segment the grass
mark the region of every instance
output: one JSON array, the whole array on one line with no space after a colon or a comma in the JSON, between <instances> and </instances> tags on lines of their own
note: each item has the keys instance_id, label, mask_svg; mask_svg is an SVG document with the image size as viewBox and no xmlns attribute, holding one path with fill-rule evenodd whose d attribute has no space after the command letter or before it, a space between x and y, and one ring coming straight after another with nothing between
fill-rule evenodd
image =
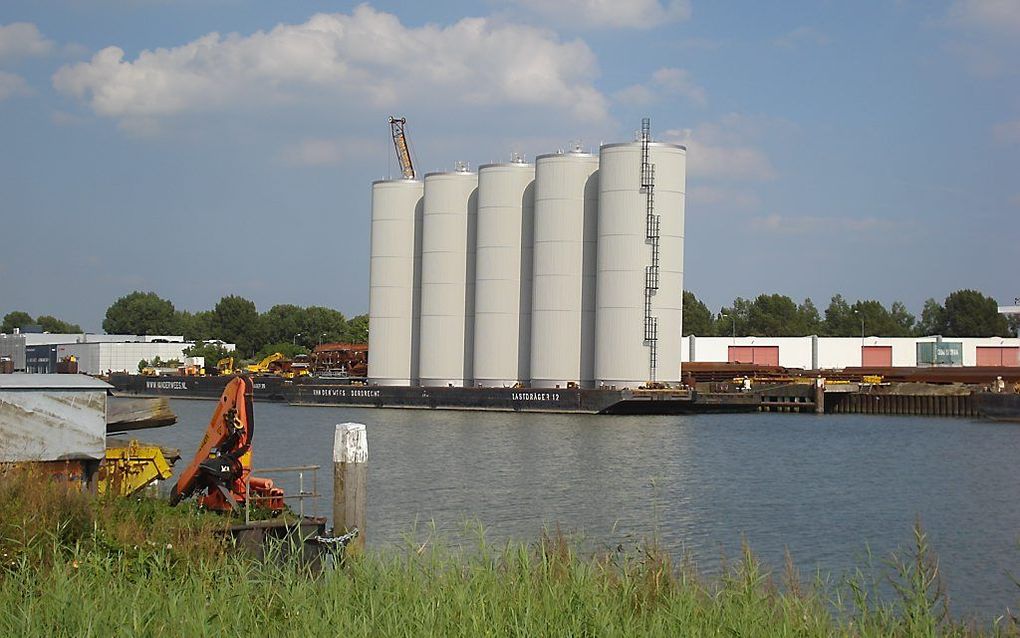
<instances>
[{"instance_id":1,"label":"grass","mask_svg":"<svg viewBox=\"0 0 1020 638\"><path fill-rule=\"evenodd\" d=\"M572 541L555 529L532 543L487 544L481 534L476 548L452 550L429 539L386 550L351 554L339 570L313 574L297 564L254 560L238 553L220 535L225 519L185 507L174 509L154 500L100 500L31 476L9 476L0 482L0 636L29 636L439 636L930 636L1017 635L1017 625L1010 619L982 629L957 624L948 616L938 565L919 524L910 550L890 560L891 598L881 599L879 583L858 572L839 583L803 582L790 561L779 577L759 562L748 548L716 578L707 580L688 564L675 564L653 545L634 551L578 552Z\"/></svg>"}]
</instances>

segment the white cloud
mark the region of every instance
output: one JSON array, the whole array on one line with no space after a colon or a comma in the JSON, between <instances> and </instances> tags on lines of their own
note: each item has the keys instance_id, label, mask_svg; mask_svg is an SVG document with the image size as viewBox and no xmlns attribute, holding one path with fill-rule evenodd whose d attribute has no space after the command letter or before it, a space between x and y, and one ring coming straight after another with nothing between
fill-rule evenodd
<instances>
[{"instance_id":1,"label":"white cloud","mask_svg":"<svg viewBox=\"0 0 1020 638\"><path fill-rule=\"evenodd\" d=\"M663 135L666 141L683 144L688 148L688 170L693 177L754 181L766 181L776 178L776 172L765 152L755 142L767 126L781 126L781 124L731 113L715 122L704 124L692 129L673 129L665 131Z\"/></svg>"},{"instance_id":2,"label":"white cloud","mask_svg":"<svg viewBox=\"0 0 1020 638\"><path fill-rule=\"evenodd\" d=\"M618 91L613 94L614 99L621 103L634 106L642 106L650 104L654 102L659 98L655 91L644 84L634 84Z\"/></svg>"},{"instance_id":3,"label":"white cloud","mask_svg":"<svg viewBox=\"0 0 1020 638\"><path fill-rule=\"evenodd\" d=\"M24 22L18 22L0 26L0 59L22 56L39 56L49 54L54 48L54 43L42 36L35 24Z\"/></svg>"},{"instance_id":4,"label":"white cloud","mask_svg":"<svg viewBox=\"0 0 1020 638\"><path fill-rule=\"evenodd\" d=\"M484 18L466 18L447 26L430 25L414 28L404 26L397 17L361 4L349 14L317 14L301 25L282 25L249 35L211 33L177 47L142 51L134 60L125 59L124 50L114 46L98 51L90 61L63 66L52 76L55 88L88 103L97 114L123 120L155 118L184 113L299 100L315 93L373 108L392 108L402 104L477 105L508 104L562 109L581 119L595 122L607 117L606 99L591 83L597 74L596 58L587 45L578 40L563 43L548 30L513 24L500 24Z\"/></svg>"},{"instance_id":5,"label":"white cloud","mask_svg":"<svg viewBox=\"0 0 1020 638\"><path fill-rule=\"evenodd\" d=\"M800 45L814 45L823 46L828 44L832 41L829 36L817 29L809 26L800 26L774 39L772 44L786 48L794 48Z\"/></svg>"},{"instance_id":6,"label":"white cloud","mask_svg":"<svg viewBox=\"0 0 1020 638\"><path fill-rule=\"evenodd\" d=\"M668 0L664 2L657 0L510 0L515 4L520 5L559 24L598 28L652 28L664 23L689 19L691 13L690 0Z\"/></svg>"},{"instance_id":7,"label":"white cloud","mask_svg":"<svg viewBox=\"0 0 1020 638\"><path fill-rule=\"evenodd\" d=\"M1020 119L1000 123L994 126L992 130L993 135L997 142L1011 144L1020 144Z\"/></svg>"},{"instance_id":8,"label":"white cloud","mask_svg":"<svg viewBox=\"0 0 1020 638\"><path fill-rule=\"evenodd\" d=\"M0 71L0 102L12 97L30 95L31 91L24 79L22 77L12 73Z\"/></svg>"},{"instance_id":9,"label":"white cloud","mask_svg":"<svg viewBox=\"0 0 1020 638\"><path fill-rule=\"evenodd\" d=\"M950 25L961 27L1008 34L1020 35L1020 3L1015 0L956 0L949 9L946 20Z\"/></svg>"},{"instance_id":10,"label":"white cloud","mask_svg":"<svg viewBox=\"0 0 1020 638\"><path fill-rule=\"evenodd\" d=\"M707 94L704 88L697 84L688 70L672 67L663 67L654 72L647 83L632 85L614 93L613 97L619 102L630 105L641 106L655 102L666 96L680 96L699 106L705 106L707 102Z\"/></svg>"}]
</instances>

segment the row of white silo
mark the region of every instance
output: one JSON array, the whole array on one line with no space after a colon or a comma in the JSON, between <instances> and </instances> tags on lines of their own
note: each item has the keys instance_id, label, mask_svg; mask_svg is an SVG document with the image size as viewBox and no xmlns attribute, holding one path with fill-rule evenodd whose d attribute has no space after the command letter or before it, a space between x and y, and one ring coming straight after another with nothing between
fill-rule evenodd
<instances>
[{"instance_id":1,"label":"row of white silo","mask_svg":"<svg viewBox=\"0 0 1020 638\"><path fill-rule=\"evenodd\" d=\"M634 387L650 381L673 383L680 379L680 355L685 167L684 147L652 142L645 131L637 142L603 145L598 156L577 151L538 156L534 165L518 162L481 166L477 174L464 170L426 175L424 181L388 180L373 183L369 366L370 382L382 385L564 387L568 385Z\"/></svg>"}]
</instances>

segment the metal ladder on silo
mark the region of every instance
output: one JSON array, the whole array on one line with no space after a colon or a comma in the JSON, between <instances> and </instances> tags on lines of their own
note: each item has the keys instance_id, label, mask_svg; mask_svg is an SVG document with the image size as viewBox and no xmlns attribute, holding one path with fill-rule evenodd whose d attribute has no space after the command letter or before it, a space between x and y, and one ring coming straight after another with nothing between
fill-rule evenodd
<instances>
[{"instance_id":1,"label":"metal ladder on silo","mask_svg":"<svg viewBox=\"0 0 1020 638\"><path fill-rule=\"evenodd\" d=\"M646 242L651 247L650 263L645 269L644 312L644 344L649 347L649 381L654 383L656 379L657 355L657 320L652 311L652 300L659 287L659 236L660 217L655 213L654 196L655 166L650 161L649 153L650 135L650 118L643 118L641 130L641 158L640 191L646 195Z\"/></svg>"}]
</instances>

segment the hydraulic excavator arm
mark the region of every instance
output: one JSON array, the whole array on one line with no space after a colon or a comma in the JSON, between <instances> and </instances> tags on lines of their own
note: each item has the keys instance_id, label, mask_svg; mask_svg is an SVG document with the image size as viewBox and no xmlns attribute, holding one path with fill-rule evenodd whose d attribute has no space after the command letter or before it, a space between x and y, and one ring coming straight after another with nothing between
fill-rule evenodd
<instances>
[{"instance_id":1,"label":"hydraulic excavator arm","mask_svg":"<svg viewBox=\"0 0 1020 638\"><path fill-rule=\"evenodd\" d=\"M200 493L200 504L209 509L224 511L238 509L248 498L248 488L271 512L283 511L283 489L274 487L271 480L249 477L251 469L251 446L254 429L251 378L240 375L231 380L223 391L195 457L183 471L171 491L170 502L176 504L196 493Z\"/></svg>"},{"instance_id":2,"label":"hydraulic excavator arm","mask_svg":"<svg viewBox=\"0 0 1020 638\"><path fill-rule=\"evenodd\" d=\"M415 179L415 170L413 166L410 150L405 131L406 122L406 118L400 118L390 117L391 132L397 157L400 165L402 176L405 179Z\"/></svg>"}]
</instances>

